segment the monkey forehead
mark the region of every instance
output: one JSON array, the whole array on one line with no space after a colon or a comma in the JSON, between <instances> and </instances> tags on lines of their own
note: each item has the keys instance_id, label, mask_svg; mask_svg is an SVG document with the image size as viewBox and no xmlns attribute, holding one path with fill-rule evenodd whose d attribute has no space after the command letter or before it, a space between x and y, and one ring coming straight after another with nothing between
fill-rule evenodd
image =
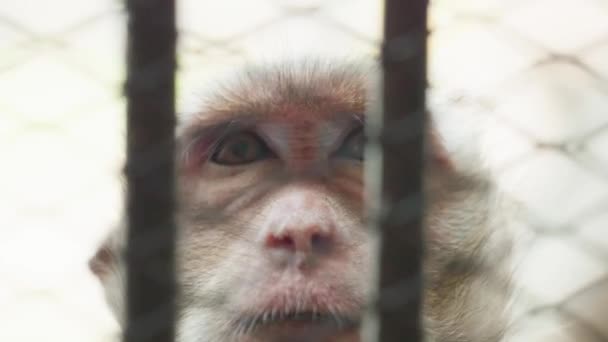
<instances>
[{"instance_id":1,"label":"monkey forehead","mask_svg":"<svg viewBox=\"0 0 608 342\"><path fill-rule=\"evenodd\" d=\"M195 130L200 126L207 126L233 120L269 121L290 123L312 121L330 121L341 120L349 115L364 116L369 97L367 91L374 72L370 66L361 62L343 63L345 62L317 61L306 60L299 62L292 62L269 65L246 67L232 79L219 85L217 89L201 99L197 108L191 109L191 114L184 116L180 122L181 131Z\"/></svg>"}]
</instances>

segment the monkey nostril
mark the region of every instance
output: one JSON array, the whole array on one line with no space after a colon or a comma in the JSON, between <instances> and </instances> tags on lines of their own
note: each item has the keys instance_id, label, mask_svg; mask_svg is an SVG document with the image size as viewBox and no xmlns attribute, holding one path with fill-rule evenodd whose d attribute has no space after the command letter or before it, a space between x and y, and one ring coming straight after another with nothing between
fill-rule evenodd
<instances>
[{"instance_id":1,"label":"monkey nostril","mask_svg":"<svg viewBox=\"0 0 608 342\"><path fill-rule=\"evenodd\" d=\"M288 236L280 236L270 235L267 239L267 246L271 248L296 249L295 248L295 242L292 237Z\"/></svg>"},{"instance_id":2,"label":"monkey nostril","mask_svg":"<svg viewBox=\"0 0 608 342\"><path fill-rule=\"evenodd\" d=\"M270 249L279 249L293 252L298 251L308 253L316 253L326 251L331 247L332 241L332 234L329 232L321 231L319 227L313 226L314 227L289 230L278 234L270 234L267 236L265 246Z\"/></svg>"},{"instance_id":3,"label":"monkey nostril","mask_svg":"<svg viewBox=\"0 0 608 342\"><path fill-rule=\"evenodd\" d=\"M310 240L312 249L317 252L326 252L330 250L332 243L333 243L331 234L327 234L319 232L314 232L316 233L313 233Z\"/></svg>"},{"instance_id":4,"label":"monkey nostril","mask_svg":"<svg viewBox=\"0 0 608 342\"><path fill-rule=\"evenodd\" d=\"M313 233L311 237L311 243L313 246L317 245L322 242L323 239L320 233Z\"/></svg>"}]
</instances>

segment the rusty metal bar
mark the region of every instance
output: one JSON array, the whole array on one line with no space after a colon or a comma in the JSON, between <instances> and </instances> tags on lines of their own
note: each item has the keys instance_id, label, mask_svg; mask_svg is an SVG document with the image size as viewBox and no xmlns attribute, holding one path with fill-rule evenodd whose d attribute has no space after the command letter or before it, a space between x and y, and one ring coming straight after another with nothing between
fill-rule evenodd
<instances>
[{"instance_id":1,"label":"rusty metal bar","mask_svg":"<svg viewBox=\"0 0 608 342\"><path fill-rule=\"evenodd\" d=\"M125 86L128 116L127 129L127 163L125 172L127 177L128 245L126 256L127 264L127 326L122 339L126 342L169 342L174 340L175 310L174 306L175 290L174 242L175 234L173 213L174 205L174 186L175 76L176 60L175 53L176 37L174 0L127 0L128 18L127 82Z\"/></svg>"},{"instance_id":2,"label":"rusty metal bar","mask_svg":"<svg viewBox=\"0 0 608 342\"><path fill-rule=\"evenodd\" d=\"M377 287L374 292L373 305L364 326L364 337L369 341L394 342L414 342L422 340L421 312L422 302L423 213L424 207L423 184L426 114L425 110L426 74L427 0L385 0L384 40L381 59L382 67L382 94L376 110L383 113L375 128L370 128L371 138L376 137L376 149L370 148L379 155L369 161L379 165L366 168L374 172L368 176L372 187L371 192L379 204L371 204L373 224L377 230L377 252L379 265L377 271Z\"/></svg>"}]
</instances>

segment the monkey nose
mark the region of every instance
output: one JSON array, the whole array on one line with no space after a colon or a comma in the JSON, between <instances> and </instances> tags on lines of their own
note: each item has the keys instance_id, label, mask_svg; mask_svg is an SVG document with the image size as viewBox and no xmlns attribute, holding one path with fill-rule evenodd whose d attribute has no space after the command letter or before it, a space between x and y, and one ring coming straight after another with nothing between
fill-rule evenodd
<instances>
[{"instance_id":1,"label":"monkey nose","mask_svg":"<svg viewBox=\"0 0 608 342\"><path fill-rule=\"evenodd\" d=\"M268 234L265 239L265 248L271 252L280 261L294 260L294 256L300 262L309 257L314 256L321 255L329 252L334 244L335 236L334 232L335 228L330 222L325 224L315 224L299 226L289 226L277 232L273 232ZM304 259L298 259L297 256L304 257Z\"/></svg>"}]
</instances>

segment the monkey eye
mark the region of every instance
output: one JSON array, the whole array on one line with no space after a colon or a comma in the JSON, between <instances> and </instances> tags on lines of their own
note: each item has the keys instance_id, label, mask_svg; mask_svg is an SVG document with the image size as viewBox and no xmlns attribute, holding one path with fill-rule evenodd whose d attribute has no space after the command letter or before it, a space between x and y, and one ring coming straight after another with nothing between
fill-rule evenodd
<instances>
[{"instance_id":1,"label":"monkey eye","mask_svg":"<svg viewBox=\"0 0 608 342\"><path fill-rule=\"evenodd\" d=\"M212 162L222 165L241 165L255 162L270 156L271 152L264 142L256 135L250 132L240 132L228 136L220 141L210 158Z\"/></svg>"},{"instance_id":2,"label":"monkey eye","mask_svg":"<svg viewBox=\"0 0 608 342\"><path fill-rule=\"evenodd\" d=\"M351 132L344 140L342 144L335 154L336 157L342 158L359 160L363 160L364 156L364 151L366 140L364 133L363 127L358 127Z\"/></svg>"}]
</instances>

